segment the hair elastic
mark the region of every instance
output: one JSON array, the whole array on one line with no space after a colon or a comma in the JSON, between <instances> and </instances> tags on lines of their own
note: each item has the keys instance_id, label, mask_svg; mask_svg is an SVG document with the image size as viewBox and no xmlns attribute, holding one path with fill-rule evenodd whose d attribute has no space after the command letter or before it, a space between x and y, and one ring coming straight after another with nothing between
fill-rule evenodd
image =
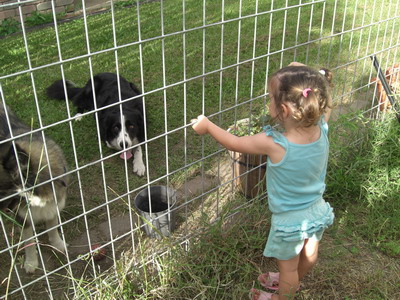
<instances>
[{"instance_id":1,"label":"hair elastic","mask_svg":"<svg viewBox=\"0 0 400 300\"><path fill-rule=\"evenodd\" d=\"M305 98L309 97L308 96L308 93L313 90L311 88L307 88L303 90L302 93Z\"/></svg>"}]
</instances>

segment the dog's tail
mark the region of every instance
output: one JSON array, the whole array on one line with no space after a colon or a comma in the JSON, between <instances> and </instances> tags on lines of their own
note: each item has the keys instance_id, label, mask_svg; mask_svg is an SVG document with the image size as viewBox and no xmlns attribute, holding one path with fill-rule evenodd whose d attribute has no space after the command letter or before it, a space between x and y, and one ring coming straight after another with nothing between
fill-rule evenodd
<instances>
[{"instance_id":1,"label":"dog's tail","mask_svg":"<svg viewBox=\"0 0 400 300\"><path fill-rule=\"evenodd\" d=\"M66 98L64 87L63 80L58 80L48 87L46 91L48 97L51 98L59 100L65 100ZM67 80L65 81L66 85L66 88L68 96L70 100L76 95L80 92L81 92L83 88L76 87L76 85L71 81Z\"/></svg>"}]
</instances>

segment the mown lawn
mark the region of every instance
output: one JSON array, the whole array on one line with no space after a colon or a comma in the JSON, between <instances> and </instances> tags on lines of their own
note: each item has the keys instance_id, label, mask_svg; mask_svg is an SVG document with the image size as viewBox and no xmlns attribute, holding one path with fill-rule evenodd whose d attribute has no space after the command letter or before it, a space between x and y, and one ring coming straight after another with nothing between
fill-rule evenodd
<instances>
[{"instance_id":1,"label":"mown lawn","mask_svg":"<svg viewBox=\"0 0 400 300\"><path fill-rule=\"evenodd\" d=\"M287 1L290 8L286 10L284 1L243 1L241 9L237 0L205 1L174 1L150 1L139 6L140 23L137 6L125 7L87 17L87 22L80 18L54 26L26 31L26 41L19 33L0 39L0 81L2 98L21 119L37 128L40 119L47 128L45 132L60 144L72 170L79 168L80 183L76 175L70 188L68 205L64 212L67 239L73 239L86 231L82 218L67 222L83 212L82 203L94 211L87 215L90 225L104 222L108 218L104 208L95 209L118 195L128 194L132 197L147 183L181 186L195 174L204 174L226 156L211 138L198 138L189 127L190 120L202 112L227 129L236 120L261 112L267 103L266 82L269 75L294 60L331 69L334 73L334 101L337 117L331 125L331 156L326 197L335 208L337 218L334 227L327 232L325 245L321 246L321 262L307 280L300 296L306 299L399 299L399 235L400 185L399 126L391 115L375 122L359 113L371 107L373 100L372 90L368 84L373 71L369 55L376 53L383 67L392 63L398 52L398 39L396 35L398 8L394 2L382 1L323 1L298 7L299 1ZM120 274L102 282L82 282L82 297L88 297L88 286L98 290L99 299L199 299L243 299L259 273L276 266L262 257L269 219L265 203L256 202L240 212L230 223L226 217L246 201L239 197L229 205L221 200L220 209L223 216L215 225L209 223L216 220L199 204L200 216L197 226L206 231L192 242L187 253L175 246L169 259L161 259L157 273L152 266L140 268L123 260L117 264ZM117 72L140 87L145 96L148 142L145 147L148 163L148 175L142 178L132 174L131 163L126 166L106 147L98 142L94 117L88 115L79 122L62 122L76 113L71 103L59 102L47 98L45 88L63 75L82 87L93 73ZM112 217L130 212L128 205L114 201L108 205ZM179 217L185 226L192 228L187 211L182 210ZM216 192L204 196L218 198L223 197ZM384 15L372 6L385 8ZM343 114L355 107L359 110L350 114ZM186 197L181 201L188 203L193 199Z\"/></svg>"}]
</instances>

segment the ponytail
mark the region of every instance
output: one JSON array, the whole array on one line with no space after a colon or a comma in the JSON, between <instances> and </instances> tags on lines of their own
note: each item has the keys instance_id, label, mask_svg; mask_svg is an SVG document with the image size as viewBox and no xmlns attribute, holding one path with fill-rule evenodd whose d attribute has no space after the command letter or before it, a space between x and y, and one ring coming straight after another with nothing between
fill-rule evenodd
<instances>
[{"instance_id":1,"label":"ponytail","mask_svg":"<svg viewBox=\"0 0 400 300\"><path fill-rule=\"evenodd\" d=\"M305 127L309 127L317 124L321 117L330 106L331 98L329 91L332 80L332 72L324 68L318 71L305 66L291 66L281 69L272 76L271 81L275 82L276 89L273 90L273 95L278 108L280 103L286 103L291 105L293 112L292 116L297 122L299 126Z\"/></svg>"},{"instance_id":2,"label":"ponytail","mask_svg":"<svg viewBox=\"0 0 400 300\"><path fill-rule=\"evenodd\" d=\"M319 94L318 89L307 88L301 89L296 88L296 92L292 91L297 95L297 101L292 101L293 113L293 118L298 122L299 126L305 127L309 127L316 124L319 120L321 115L321 105L318 94Z\"/></svg>"}]
</instances>

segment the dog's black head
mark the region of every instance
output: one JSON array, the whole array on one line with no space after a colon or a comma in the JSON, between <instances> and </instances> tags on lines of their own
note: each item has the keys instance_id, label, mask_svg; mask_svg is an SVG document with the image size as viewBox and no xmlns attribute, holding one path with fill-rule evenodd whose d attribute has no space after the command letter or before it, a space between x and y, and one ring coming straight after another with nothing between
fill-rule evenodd
<instances>
[{"instance_id":1,"label":"dog's black head","mask_svg":"<svg viewBox=\"0 0 400 300\"><path fill-rule=\"evenodd\" d=\"M71 83L67 83L68 94L78 109L78 113L92 110L96 107L98 110L97 114L101 139L109 147L119 151L136 145L144 140L144 130L143 101L141 97L141 91L132 83L114 73L99 73L93 77L93 81L89 80L83 88L79 88L73 87ZM60 81L52 85L48 90L48 94L52 97L59 97L55 91L60 90ZM125 102L120 104L120 100Z\"/></svg>"},{"instance_id":2,"label":"dog's black head","mask_svg":"<svg viewBox=\"0 0 400 300\"><path fill-rule=\"evenodd\" d=\"M96 100L98 107L110 106L106 109L102 110L98 112L101 137L108 147L118 150L122 150L136 145L144 140L144 128L143 105L142 98L138 97L141 93L139 89L132 83L120 76L118 88L118 78L116 74L108 73L102 73L95 76ZM128 100L121 104L117 104L120 100Z\"/></svg>"},{"instance_id":3,"label":"dog's black head","mask_svg":"<svg viewBox=\"0 0 400 300\"><path fill-rule=\"evenodd\" d=\"M140 109L123 109L123 113L121 114L119 109L109 109L105 114L104 121L99 125L103 127L102 131L104 132L104 139L108 147L119 150L133 146L143 141L144 139L144 125L143 114Z\"/></svg>"}]
</instances>

